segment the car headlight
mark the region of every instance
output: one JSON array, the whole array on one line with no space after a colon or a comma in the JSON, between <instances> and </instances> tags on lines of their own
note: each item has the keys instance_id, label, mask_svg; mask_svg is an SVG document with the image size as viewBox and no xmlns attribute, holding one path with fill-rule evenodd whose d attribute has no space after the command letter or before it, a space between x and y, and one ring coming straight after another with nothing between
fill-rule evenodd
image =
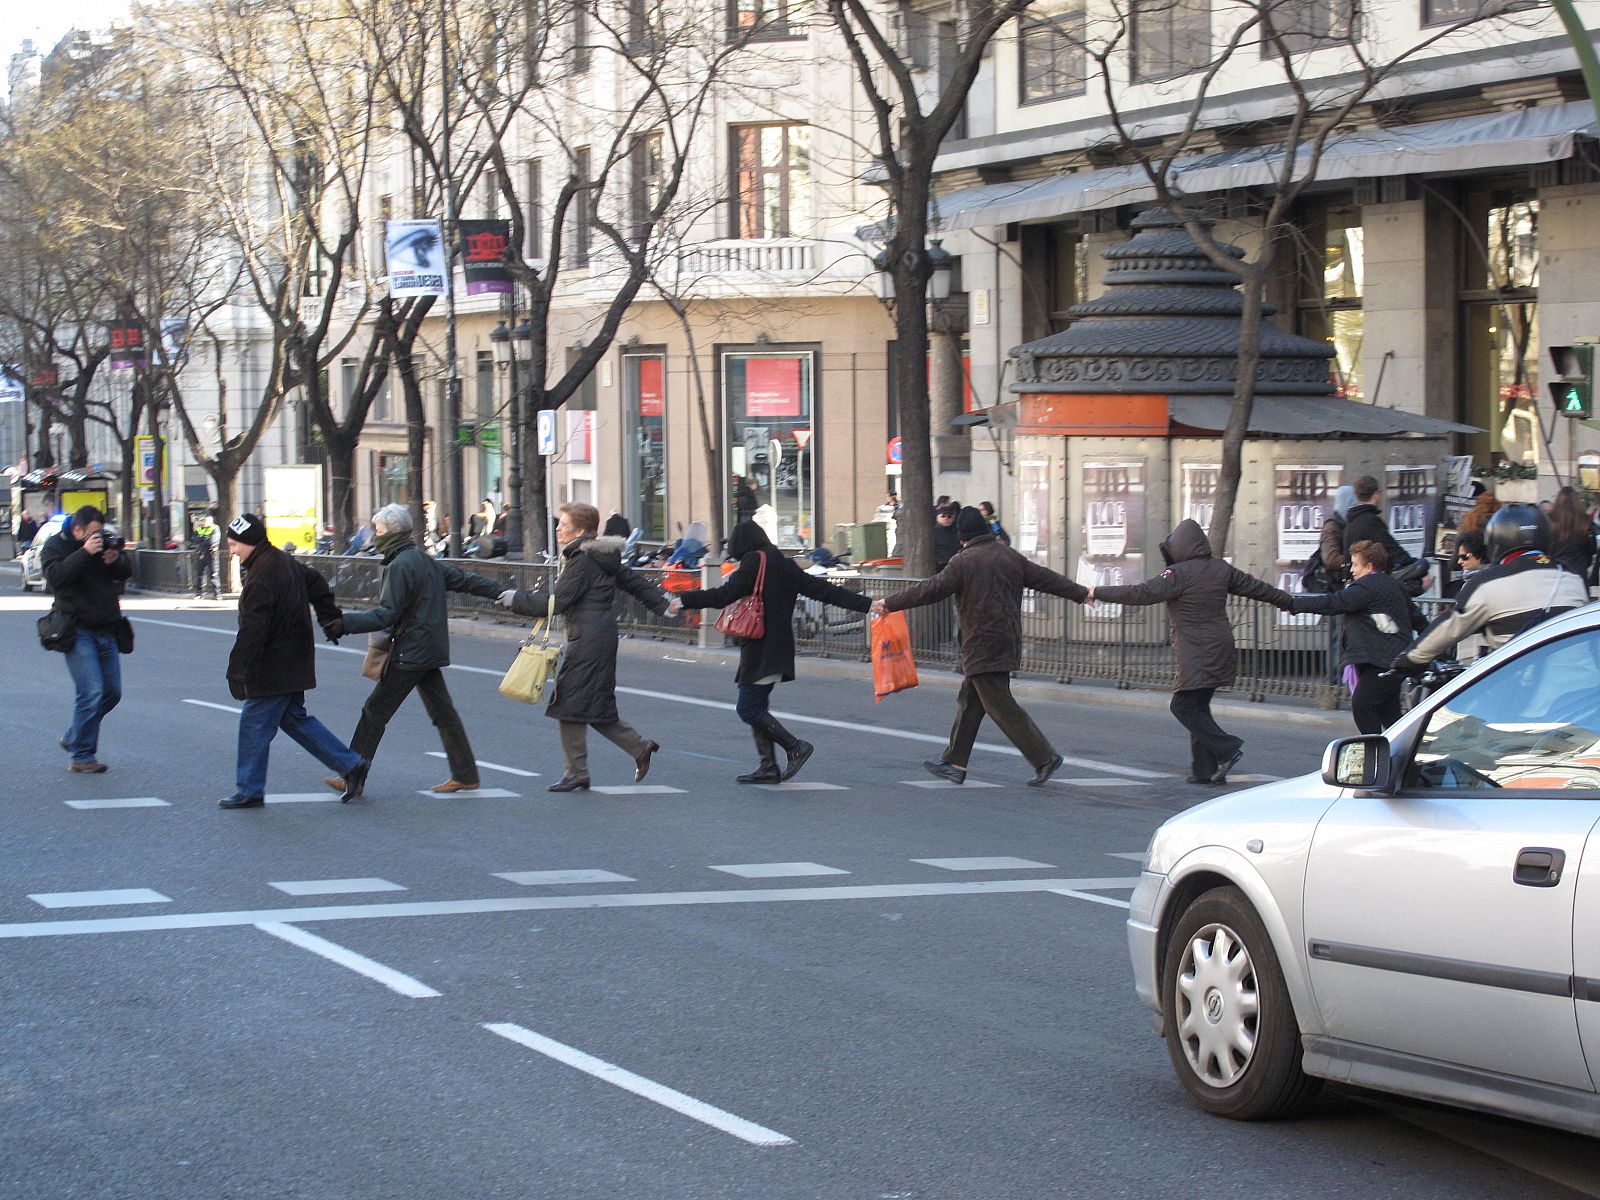
<instances>
[{"instance_id":1,"label":"car headlight","mask_svg":"<svg viewBox=\"0 0 1600 1200\"><path fill-rule=\"evenodd\" d=\"M1162 886L1166 881L1165 875L1144 870L1130 898L1129 907L1129 920L1147 924L1151 924Z\"/></svg>"}]
</instances>

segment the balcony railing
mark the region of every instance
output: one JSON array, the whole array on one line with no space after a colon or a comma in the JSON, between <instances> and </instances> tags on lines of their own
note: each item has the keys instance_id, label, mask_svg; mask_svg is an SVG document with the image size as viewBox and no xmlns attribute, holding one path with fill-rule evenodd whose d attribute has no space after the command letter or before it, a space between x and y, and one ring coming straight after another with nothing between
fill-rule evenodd
<instances>
[{"instance_id":1,"label":"balcony railing","mask_svg":"<svg viewBox=\"0 0 1600 1200\"><path fill-rule=\"evenodd\" d=\"M808 238L746 240L732 239L700 243L683 247L676 253L679 277L687 280L702 276L808 274L816 272L816 244Z\"/></svg>"}]
</instances>

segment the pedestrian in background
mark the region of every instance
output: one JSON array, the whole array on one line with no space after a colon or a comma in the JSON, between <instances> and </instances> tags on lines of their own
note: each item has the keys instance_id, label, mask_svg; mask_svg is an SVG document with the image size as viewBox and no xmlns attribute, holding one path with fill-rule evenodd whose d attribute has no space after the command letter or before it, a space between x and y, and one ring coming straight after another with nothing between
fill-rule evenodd
<instances>
[{"instance_id":1,"label":"pedestrian in background","mask_svg":"<svg viewBox=\"0 0 1600 1200\"><path fill-rule=\"evenodd\" d=\"M1022 647L1021 599L1024 587L1083 603L1090 593L1083 586L1032 561L998 541L979 509L961 508L954 526L963 546L942 571L927 580L872 603L873 612L882 614L937 603L954 596L961 630L960 665L963 680L957 699L957 712L946 747L939 760L924 761L924 768L937 777L958 784L964 783L970 754L984 717L989 716L1036 770L1028 785L1041 787L1060 767L1064 760L1012 695L1009 674L1020 666Z\"/></svg>"},{"instance_id":2,"label":"pedestrian in background","mask_svg":"<svg viewBox=\"0 0 1600 1200\"><path fill-rule=\"evenodd\" d=\"M988 523L990 531L1003 546L1010 546L1011 540L998 518L992 502L983 500L978 507L980 512Z\"/></svg>"},{"instance_id":3,"label":"pedestrian in background","mask_svg":"<svg viewBox=\"0 0 1600 1200\"><path fill-rule=\"evenodd\" d=\"M279 728L321 762L354 785L340 798L347 801L359 793L369 764L341 742L304 707L304 694L315 687L315 638L311 609L324 626L332 625L341 615L327 583L318 573L270 544L263 520L253 513L242 513L226 529L229 552L240 561L245 576L238 607L238 632L226 671L230 694L243 702L238 731L236 789L218 805L229 810L263 806L270 746Z\"/></svg>"},{"instance_id":4,"label":"pedestrian in background","mask_svg":"<svg viewBox=\"0 0 1600 1200\"><path fill-rule=\"evenodd\" d=\"M1357 541L1371 541L1383 546L1392 570L1398 570L1416 562L1416 558L1402 547L1394 539L1380 509L1381 487L1377 478L1369 475L1358 478L1354 485L1356 503L1348 510L1344 535L1344 547L1346 555Z\"/></svg>"},{"instance_id":5,"label":"pedestrian in background","mask_svg":"<svg viewBox=\"0 0 1600 1200\"><path fill-rule=\"evenodd\" d=\"M741 640L739 665L736 675L737 692L736 713L751 728L758 753L758 764L754 771L735 777L739 783L776 783L792 779L814 752L814 745L790 733L770 712L770 698L775 684L795 679L793 612L799 594L856 612L866 612L871 604L866 597L807 573L774 547L766 532L751 520L736 525L728 541L728 561L737 561L738 566L717 588L689 590L678 594L668 615L676 615L680 608L721 609L755 592L759 579L764 610L763 636ZM777 765L774 745L785 750L786 764L781 770Z\"/></svg>"},{"instance_id":6,"label":"pedestrian in background","mask_svg":"<svg viewBox=\"0 0 1600 1200\"><path fill-rule=\"evenodd\" d=\"M24 510L15 531L16 549L18 554L30 547L39 530L39 524L31 512Z\"/></svg>"},{"instance_id":7,"label":"pedestrian in background","mask_svg":"<svg viewBox=\"0 0 1600 1200\"><path fill-rule=\"evenodd\" d=\"M74 716L60 744L71 756L69 771L76 773L104 773L108 767L97 759L99 733L104 717L117 706L121 697L120 654L131 647L131 632L120 612L121 585L132 575L129 559L107 543L103 515L95 506L80 506L58 534L47 541L39 556L44 578L53 595L52 610L72 616L76 624L75 640L65 656L75 689Z\"/></svg>"},{"instance_id":8,"label":"pedestrian in background","mask_svg":"<svg viewBox=\"0 0 1600 1200\"><path fill-rule=\"evenodd\" d=\"M1458 527L1458 533L1482 533L1488 521L1501 506L1494 493L1485 489L1478 493L1473 505L1462 517ZM1476 482L1474 486L1482 487Z\"/></svg>"},{"instance_id":9,"label":"pedestrian in background","mask_svg":"<svg viewBox=\"0 0 1600 1200\"><path fill-rule=\"evenodd\" d=\"M1551 557L1562 566L1587 581L1594 565L1596 553L1593 524L1572 486L1564 486L1558 491L1549 515L1552 528Z\"/></svg>"},{"instance_id":10,"label":"pedestrian in background","mask_svg":"<svg viewBox=\"0 0 1600 1200\"><path fill-rule=\"evenodd\" d=\"M217 552L218 530L212 511L206 510L199 514L194 521L191 543L195 557L196 599L208 594L211 599L219 599L220 587Z\"/></svg>"},{"instance_id":11,"label":"pedestrian in background","mask_svg":"<svg viewBox=\"0 0 1600 1200\"><path fill-rule=\"evenodd\" d=\"M412 514L405 506L390 503L372 515L376 549L383 561L378 606L368 611L348 612L324 625L325 634L334 640L351 633L391 632L391 647L385 670L365 701L351 744L352 750L370 765L392 717L410 693L416 691L440 737L450 769L450 778L431 789L442 795L480 787L479 770L465 729L452 700L441 670L450 663L447 590L495 600L503 589L494 581L431 558L415 544ZM340 793L360 794L365 783L335 776L324 781Z\"/></svg>"},{"instance_id":12,"label":"pedestrian in background","mask_svg":"<svg viewBox=\"0 0 1600 1200\"><path fill-rule=\"evenodd\" d=\"M1190 733L1191 757L1190 783L1225 783L1229 772L1242 758L1244 740L1223 730L1212 715L1211 703L1216 690L1233 685L1236 675L1236 650L1227 609L1228 596L1239 595L1273 605L1286 612L1294 610L1291 596L1213 556L1206 534L1195 521L1186 518L1159 546L1167 568L1159 575L1140 584L1094 587L1089 600L1140 606L1166 603L1178 665L1170 711Z\"/></svg>"},{"instance_id":13,"label":"pedestrian in background","mask_svg":"<svg viewBox=\"0 0 1600 1200\"><path fill-rule=\"evenodd\" d=\"M1297 595L1292 597L1294 613L1341 614L1341 666L1353 673L1352 712L1358 730L1364 734L1379 734L1401 716L1401 677L1387 669L1396 656L1410 646L1412 636L1428 623L1401 585L1386 573L1388 562L1383 546L1363 540L1350 547L1351 584L1335 592L1321 595Z\"/></svg>"},{"instance_id":14,"label":"pedestrian in background","mask_svg":"<svg viewBox=\"0 0 1600 1200\"><path fill-rule=\"evenodd\" d=\"M554 598L554 614L565 619L567 641L545 716L558 720L566 773L546 791L562 793L589 789L591 781L587 755L587 731L591 727L625 752L635 763L634 782L644 781L659 743L644 738L618 716L616 670L619 633L614 611L616 592L623 591L657 614L665 614L669 604L662 590L621 563L624 538L599 537L599 510L585 503L567 503L561 506L556 531L561 568L552 588L502 591L497 602L520 614L544 619Z\"/></svg>"},{"instance_id":15,"label":"pedestrian in background","mask_svg":"<svg viewBox=\"0 0 1600 1200\"><path fill-rule=\"evenodd\" d=\"M936 571L942 571L961 550L962 544L956 522L961 509L960 504L954 501L937 506L934 511L935 524L932 539Z\"/></svg>"},{"instance_id":16,"label":"pedestrian in background","mask_svg":"<svg viewBox=\"0 0 1600 1200\"><path fill-rule=\"evenodd\" d=\"M1345 531L1349 512L1356 502L1355 487L1347 484L1336 489L1330 515L1324 520L1319 539L1319 559L1323 577L1331 589L1337 589L1349 581L1349 561L1345 546Z\"/></svg>"}]
</instances>

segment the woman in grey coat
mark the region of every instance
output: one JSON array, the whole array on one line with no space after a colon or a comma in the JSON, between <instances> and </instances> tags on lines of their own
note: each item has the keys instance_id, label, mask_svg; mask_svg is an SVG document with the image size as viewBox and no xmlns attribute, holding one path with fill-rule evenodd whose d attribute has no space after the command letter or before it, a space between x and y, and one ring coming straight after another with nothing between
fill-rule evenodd
<instances>
[{"instance_id":1,"label":"woman in grey coat","mask_svg":"<svg viewBox=\"0 0 1600 1200\"><path fill-rule=\"evenodd\" d=\"M634 782L642 782L659 747L619 719L616 698L616 665L619 633L613 610L616 591L626 592L654 613L664 614L669 603L663 591L620 563L625 539L598 537L599 511L586 503L562 505L556 531L562 562L553 590L555 615L565 618L567 641L546 715L558 720L566 770L562 778L547 789L550 793L586 790L591 786L586 748L586 733L590 726L627 753L635 762ZM502 592L498 602L520 614L542 619L550 609L551 589Z\"/></svg>"},{"instance_id":2,"label":"woman in grey coat","mask_svg":"<svg viewBox=\"0 0 1600 1200\"><path fill-rule=\"evenodd\" d=\"M1236 674L1236 650L1227 608L1228 595L1241 595L1293 612L1293 599L1286 593L1213 557L1208 538L1195 520L1183 520L1159 547L1168 567L1158 576L1138 585L1096 587L1089 592L1089 602L1104 601L1138 606L1166 602L1178 668L1170 710L1190 733L1192 762L1188 783L1225 783L1229 771L1242 757L1243 740L1222 730L1209 710L1216 689L1233 685Z\"/></svg>"}]
</instances>

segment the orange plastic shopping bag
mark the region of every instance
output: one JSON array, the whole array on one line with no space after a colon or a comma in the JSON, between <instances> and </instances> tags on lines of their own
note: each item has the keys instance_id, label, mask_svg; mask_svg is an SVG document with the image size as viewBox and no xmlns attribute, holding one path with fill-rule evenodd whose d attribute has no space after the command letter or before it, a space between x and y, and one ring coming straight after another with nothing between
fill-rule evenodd
<instances>
[{"instance_id":1,"label":"orange plastic shopping bag","mask_svg":"<svg viewBox=\"0 0 1600 1200\"><path fill-rule=\"evenodd\" d=\"M912 652L911 639L908 623L903 612L892 612L873 619L870 624L871 648L875 698L878 703L886 696L918 686L918 677Z\"/></svg>"}]
</instances>

